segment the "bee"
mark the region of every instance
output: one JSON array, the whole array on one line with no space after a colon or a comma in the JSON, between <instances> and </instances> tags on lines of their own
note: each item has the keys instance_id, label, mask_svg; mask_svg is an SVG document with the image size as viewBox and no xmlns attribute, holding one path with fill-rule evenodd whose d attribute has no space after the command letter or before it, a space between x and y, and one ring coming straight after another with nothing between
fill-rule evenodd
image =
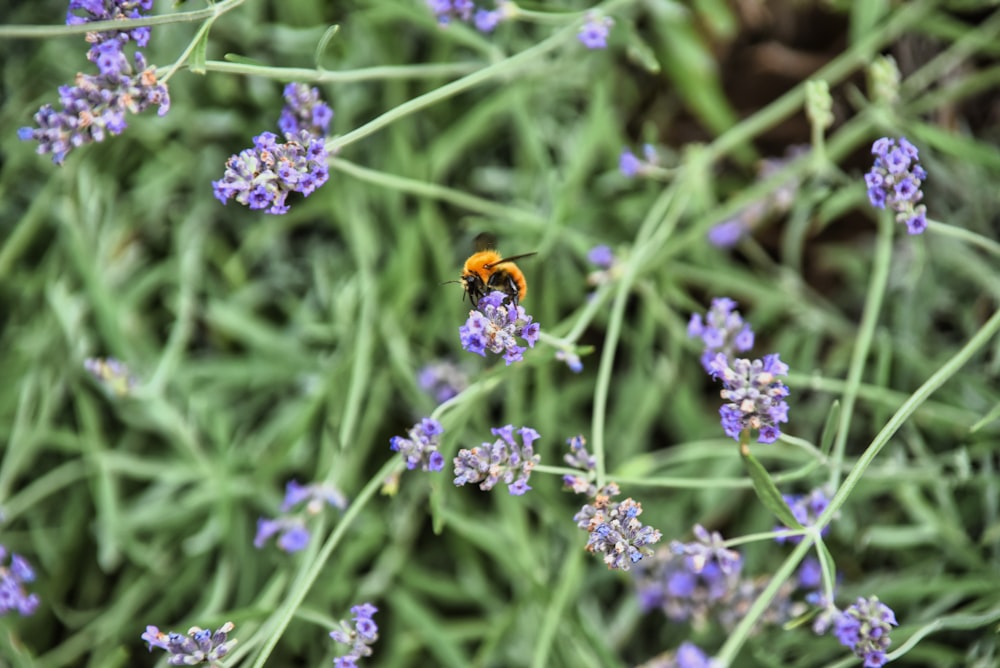
<instances>
[{"instance_id":1,"label":"bee","mask_svg":"<svg viewBox=\"0 0 1000 668\"><path fill-rule=\"evenodd\" d=\"M477 306L481 298L494 291L499 291L506 295L515 306L526 296L527 286L525 277L514 261L537 254L532 252L504 258L494 249L495 241L494 236L487 234L480 234L474 241L476 252L465 261L460 282L473 305Z\"/></svg>"}]
</instances>

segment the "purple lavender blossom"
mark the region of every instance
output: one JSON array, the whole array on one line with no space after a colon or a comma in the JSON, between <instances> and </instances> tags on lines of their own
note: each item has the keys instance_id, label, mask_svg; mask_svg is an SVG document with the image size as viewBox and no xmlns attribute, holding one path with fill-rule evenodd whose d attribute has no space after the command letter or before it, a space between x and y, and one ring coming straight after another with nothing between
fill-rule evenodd
<instances>
[{"instance_id":1,"label":"purple lavender blossom","mask_svg":"<svg viewBox=\"0 0 1000 668\"><path fill-rule=\"evenodd\" d=\"M689 642L684 642L678 648L676 652L675 659L677 668L711 668L716 664L706 653L697 646Z\"/></svg>"},{"instance_id":2,"label":"purple lavender blossom","mask_svg":"<svg viewBox=\"0 0 1000 668\"><path fill-rule=\"evenodd\" d=\"M829 504L829 499L822 489L817 488L807 495L783 495L783 499L790 509L794 517L802 526L807 527L813 526L820 515L825 511ZM797 544L802 541L802 536L776 536L774 540L780 544L787 542ZM821 535L826 536L829 531L829 523L821 531ZM776 532L789 527L776 526Z\"/></svg>"},{"instance_id":3,"label":"purple lavender blossom","mask_svg":"<svg viewBox=\"0 0 1000 668\"><path fill-rule=\"evenodd\" d=\"M643 158L638 157L631 149L624 148L619 158L619 171L628 178L634 178L638 176L644 176L650 173L660 165L660 159L655 148L652 144L647 143L643 145Z\"/></svg>"},{"instance_id":4,"label":"purple lavender blossom","mask_svg":"<svg viewBox=\"0 0 1000 668\"><path fill-rule=\"evenodd\" d=\"M318 89L302 83L288 83L284 90L284 97L287 103L281 112L278 123L280 129L285 136L299 137L301 132L305 132L314 137L324 138L328 135L329 126L334 114L330 107L324 102L320 98Z\"/></svg>"},{"instance_id":5,"label":"purple lavender blossom","mask_svg":"<svg viewBox=\"0 0 1000 668\"><path fill-rule=\"evenodd\" d=\"M0 545L0 617L4 616L11 611L17 611L22 617L33 615L39 604L39 599L37 595L26 591L25 585L35 580L35 572L25 558L15 553L10 553L10 559L8 564L4 565L8 553L4 546Z\"/></svg>"},{"instance_id":6,"label":"purple lavender blossom","mask_svg":"<svg viewBox=\"0 0 1000 668\"><path fill-rule=\"evenodd\" d=\"M89 143L102 141L109 136L121 134L127 126L125 119L126 113L138 113L157 105L159 116L165 115L169 109L169 94L165 84L158 82L154 68L147 67L143 54L137 50L133 56L135 67L130 64L123 47L130 41L143 48L149 42L150 27L141 27L126 31L87 32L87 41L92 44L86 56L98 66L98 75L78 73L73 86L59 86L59 110L48 104L42 106L34 116L37 127L21 127L17 136L24 141L31 140L38 141L38 154L51 154L54 164L62 164L72 149ZM66 19L68 26L98 21L141 18L140 10L151 10L152 0L71 0ZM83 17L73 12L84 12Z\"/></svg>"},{"instance_id":7,"label":"purple lavender blossom","mask_svg":"<svg viewBox=\"0 0 1000 668\"><path fill-rule=\"evenodd\" d=\"M420 388L432 396L437 403L442 403L456 396L468 387L469 381L468 375L464 369L454 362L445 360L439 360L423 366L417 373L417 383Z\"/></svg>"},{"instance_id":8,"label":"purple lavender blossom","mask_svg":"<svg viewBox=\"0 0 1000 668\"><path fill-rule=\"evenodd\" d=\"M727 403L720 408L721 422L725 433L739 442L742 432L746 430L759 430L758 442L773 443L781 434L779 423L787 422L788 406L784 399L789 393L788 388L776 378L787 375L788 366L781 362L777 354L766 355L763 359L752 360L737 358L730 363L723 353L717 353L711 364L711 374L723 382L724 388L720 394Z\"/></svg>"},{"instance_id":9,"label":"purple lavender blossom","mask_svg":"<svg viewBox=\"0 0 1000 668\"><path fill-rule=\"evenodd\" d=\"M254 149L245 149L227 160L225 173L222 179L212 182L215 197L225 204L230 198L255 210L264 209L266 213L280 215L290 210L286 200L289 193L298 192L307 197L328 180L327 153L323 139L303 131L296 137L286 135L287 141L279 144L274 133L266 132L254 137Z\"/></svg>"},{"instance_id":10,"label":"purple lavender blossom","mask_svg":"<svg viewBox=\"0 0 1000 668\"><path fill-rule=\"evenodd\" d=\"M144 16L139 10L150 12L153 4L152 0L70 0L66 18L66 25L78 25L93 22L142 18ZM122 47L131 40L139 47L147 46L151 33L151 28L147 26L125 31L113 30L87 33L87 41L93 45L88 53L88 58L96 63L101 53L107 55L114 51L120 54ZM83 11L85 15L80 15L73 12Z\"/></svg>"},{"instance_id":11,"label":"purple lavender blossom","mask_svg":"<svg viewBox=\"0 0 1000 668\"><path fill-rule=\"evenodd\" d=\"M891 643L889 636L892 626L898 626L893 610L881 602L875 595L867 599L858 598L856 603L847 608L834 622L833 634L841 644L852 649L855 655L863 659L865 668L878 668L888 661L885 651Z\"/></svg>"},{"instance_id":12,"label":"purple lavender blossom","mask_svg":"<svg viewBox=\"0 0 1000 668\"><path fill-rule=\"evenodd\" d=\"M227 655L236 643L236 639L228 640L227 636L234 628L233 622L227 622L214 632L196 627L192 627L185 636L175 632L163 633L155 626L147 626L141 638L148 643L150 652L155 647L165 650L171 655L168 661L168 665L185 666L201 664L213 664Z\"/></svg>"},{"instance_id":13,"label":"purple lavender blossom","mask_svg":"<svg viewBox=\"0 0 1000 668\"><path fill-rule=\"evenodd\" d=\"M578 38L581 43L589 49L593 50L607 48L607 39L614 22L610 17L599 15L595 13L590 13L586 21L581 27L578 34Z\"/></svg>"},{"instance_id":14,"label":"purple lavender blossom","mask_svg":"<svg viewBox=\"0 0 1000 668\"><path fill-rule=\"evenodd\" d=\"M77 74L74 86L59 86L60 110L48 104L42 106L34 116L37 128L23 127L17 131L22 141L33 140L38 142L37 154L51 154L54 164L62 164L71 150L89 143L102 141L110 135L119 135L127 128L126 113L140 113L153 106L157 106L159 116L165 115L169 109L170 101L166 85L158 82L153 68L148 68L142 53L136 52L134 69L123 56L112 63L101 61L110 68L98 75Z\"/></svg>"},{"instance_id":15,"label":"purple lavender blossom","mask_svg":"<svg viewBox=\"0 0 1000 668\"><path fill-rule=\"evenodd\" d=\"M84 362L84 368L106 388L118 396L125 396L131 393L138 385L138 381L126 364L114 358L86 358Z\"/></svg>"},{"instance_id":16,"label":"purple lavender blossom","mask_svg":"<svg viewBox=\"0 0 1000 668\"><path fill-rule=\"evenodd\" d=\"M642 524L638 517L642 512L641 504L630 497L616 504L611 500L621 492L614 483L598 490L591 488L596 492L591 503L585 504L573 518L578 527L588 532L589 536L585 549L590 552L601 554L608 568L628 571L632 565L653 554L651 546L663 538L660 531Z\"/></svg>"},{"instance_id":17,"label":"purple lavender blossom","mask_svg":"<svg viewBox=\"0 0 1000 668\"><path fill-rule=\"evenodd\" d=\"M721 352L728 358L736 352L745 352L754 346L754 334L749 324L745 323L740 313L736 308L736 302L726 297L714 298L709 310L704 317L700 314L692 314L688 326L688 337L701 337L705 347L701 360L702 365L708 374L713 374L711 365L717 354Z\"/></svg>"},{"instance_id":18,"label":"purple lavender blossom","mask_svg":"<svg viewBox=\"0 0 1000 668\"><path fill-rule=\"evenodd\" d=\"M537 431L529 427L522 427L516 431L521 437L522 444L518 444L515 438L513 424L498 428L491 428L492 433L500 438L490 443L485 441L481 446L470 449L461 449L454 459L455 473L454 485L461 486L478 482L481 490L488 491L501 481L507 484L510 495L521 496L532 488L527 484L531 473L540 460L540 455L534 454L533 443L540 437Z\"/></svg>"},{"instance_id":19,"label":"purple lavender blossom","mask_svg":"<svg viewBox=\"0 0 1000 668\"><path fill-rule=\"evenodd\" d=\"M364 603L360 605L352 606L350 610L353 615L353 625L345 620L339 621L339 628L330 632L330 637L338 643L350 645L348 653L335 659L334 664L337 668L355 668L358 660L373 655L372 645L378 640L378 627L372 616L379 610L370 603Z\"/></svg>"},{"instance_id":20,"label":"purple lavender blossom","mask_svg":"<svg viewBox=\"0 0 1000 668\"><path fill-rule=\"evenodd\" d=\"M570 350L557 350L555 354L555 359L565 362L569 369L574 373L581 373L584 367L584 366L578 354Z\"/></svg>"},{"instance_id":21,"label":"purple lavender blossom","mask_svg":"<svg viewBox=\"0 0 1000 668\"><path fill-rule=\"evenodd\" d=\"M477 310L471 310L467 322L459 329L460 337L463 349L484 356L488 350L496 354L503 353L507 366L522 359L525 348L517 344L516 337L522 338L532 348L540 335L540 325L531 321L532 317L526 313L523 307L509 303L505 294L496 290L483 297L479 302Z\"/></svg>"},{"instance_id":22,"label":"purple lavender blossom","mask_svg":"<svg viewBox=\"0 0 1000 668\"><path fill-rule=\"evenodd\" d=\"M295 480L291 480L286 485L286 493L280 509L281 513L286 513L302 502L306 502L306 512L311 515L316 515L322 510L324 503L342 510L346 509L348 502L346 497L338 488L328 483L311 483L303 486Z\"/></svg>"},{"instance_id":23,"label":"purple lavender blossom","mask_svg":"<svg viewBox=\"0 0 1000 668\"><path fill-rule=\"evenodd\" d=\"M763 197L746 205L731 218L721 222L711 228L708 233L708 241L718 248L731 248L765 220L785 213L790 210L800 186L799 178L791 176ZM782 157L771 157L763 159L758 163L756 180L760 182L769 179L793 161L807 153L810 149L809 145L794 145L787 148Z\"/></svg>"},{"instance_id":24,"label":"purple lavender blossom","mask_svg":"<svg viewBox=\"0 0 1000 668\"><path fill-rule=\"evenodd\" d=\"M719 532L710 533L699 524L694 529L696 541L691 543L671 542L669 550L658 550L651 561L636 573L636 583L640 606L645 610L661 609L668 618L674 621L694 620L698 624L703 624L713 609L724 604L739 587L742 558L738 552L726 548Z\"/></svg>"},{"instance_id":25,"label":"purple lavender blossom","mask_svg":"<svg viewBox=\"0 0 1000 668\"><path fill-rule=\"evenodd\" d=\"M883 209L887 207L896 212L895 219L897 223L905 223L910 235L920 234L927 228L926 207L919 203L923 198L922 183L928 175L919 162L918 148L902 137L897 140L886 137L874 141L871 151L876 157L870 171L864 175L870 203L876 208Z\"/></svg>"},{"instance_id":26,"label":"purple lavender blossom","mask_svg":"<svg viewBox=\"0 0 1000 668\"><path fill-rule=\"evenodd\" d=\"M258 518L257 530L254 540L254 548L261 549L272 536L278 535L277 546L283 551L290 554L305 549L311 539L311 534L304 524L303 518L296 516L280 516L273 519L262 517Z\"/></svg>"},{"instance_id":27,"label":"purple lavender blossom","mask_svg":"<svg viewBox=\"0 0 1000 668\"><path fill-rule=\"evenodd\" d=\"M408 438L397 436L390 438L390 446L393 451L400 452L406 460L407 469L412 470L419 465L423 471L439 471L443 469L444 459L438 449L443 428L439 421L429 418L424 418L408 431Z\"/></svg>"},{"instance_id":28,"label":"purple lavender blossom","mask_svg":"<svg viewBox=\"0 0 1000 668\"><path fill-rule=\"evenodd\" d=\"M569 446L570 452L564 456L564 461L571 466L586 471L593 471L596 467L596 459L587 449L586 444L586 440L583 435L578 435L568 439L567 443Z\"/></svg>"}]
</instances>

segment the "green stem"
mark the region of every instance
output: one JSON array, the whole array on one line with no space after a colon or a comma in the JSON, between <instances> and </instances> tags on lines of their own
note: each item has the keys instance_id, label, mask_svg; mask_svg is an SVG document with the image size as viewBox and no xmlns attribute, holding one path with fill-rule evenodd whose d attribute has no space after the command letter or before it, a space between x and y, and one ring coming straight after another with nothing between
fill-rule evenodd
<instances>
[{"instance_id":1,"label":"green stem","mask_svg":"<svg viewBox=\"0 0 1000 668\"><path fill-rule=\"evenodd\" d=\"M213 21L220 16L244 3L247 0L223 0L205 9L132 19L120 20L97 21L74 25L52 26L30 25L0 25L0 39L38 39L106 31L127 31L139 27L163 25L187 22Z\"/></svg>"},{"instance_id":2,"label":"green stem","mask_svg":"<svg viewBox=\"0 0 1000 668\"><path fill-rule=\"evenodd\" d=\"M326 69L281 67L247 63L210 60L205 63L206 71L222 73L264 77L284 81L296 81L318 83L347 83L386 80L406 80L448 78L467 74L483 67L482 63L471 62L455 63L380 66L339 71L330 71Z\"/></svg>"},{"instance_id":3,"label":"green stem","mask_svg":"<svg viewBox=\"0 0 1000 668\"><path fill-rule=\"evenodd\" d=\"M891 262L894 227L891 217L887 214L882 214L877 217L877 235L873 268L865 305L855 342L842 400L837 432L831 454L834 465L831 470L831 485L836 487L840 479L840 467L843 462L854 408L858 395L866 361L872 345L879 316L888 281Z\"/></svg>"},{"instance_id":4,"label":"green stem","mask_svg":"<svg viewBox=\"0 0 1000 668\"><path fill-rule=\"evenodd\" d=\"M991 253L996 256L1000 256L1000 243L979 234L963 228L932 220L928 220L928 229L932 232L939 235L953 238L978 247Z\"/></svg>"}]
</instances>

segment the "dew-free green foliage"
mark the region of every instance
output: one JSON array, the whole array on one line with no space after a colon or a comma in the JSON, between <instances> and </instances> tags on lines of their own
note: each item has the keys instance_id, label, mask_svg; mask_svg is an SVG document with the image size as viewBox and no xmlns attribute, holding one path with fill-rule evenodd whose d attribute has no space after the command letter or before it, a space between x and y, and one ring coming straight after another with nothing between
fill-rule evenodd
<instances>
[{"instance_id":1,"label":"dew-free green foliage","mask_svg":"<svg viewBox=\"0 0 1000 668\"><path fill-rule=\"evenodd\" d=\"M40 605L33 615L0 617L0 666L163 666L167 657L139 640L148 625L177 632L235 624L227 667L327 666L340 649L328 635L356 604L374 603L379 636L367 666L631 666L690 642L732 666L849 666L861 663L831 635L815 636L809 619L769 625L769 603L785 594L804 558L815 557L839 609L874 596L896 613L888 659L911 666L995 666L998 660L1000 525L1000 289L998 104L1000 13L983 1L725 3L716 1L608 0L597 15L613 18L607 49L587 49L576 37L593 5L573 0L527 4L487 35L460 21L441 29L423 0L156 2L146 59L168 77L170 113L133 115L122 135L75 149L58 168L16 135L88 63L83 27L64 27L66 1L12 2L0 27L0 323L0 546L31 561ZM567 440L579 433L595 457L594 484L617 483L664 539L690 542L695 524L720 533L743 556L742 577L756 579L744 611L697 626L640 609L631 574L605 568L572 518L588 499L562 490ZM256 134L277 131L283 85L291 80L315 85L332 109L330 181L277 217L213 199L211 183ZM722 295L733 299L756 334L752 357L777 353L789 367L789 417L776 444L747 437L752 473L719 423L719 385L702 370L700 341L687 337L687 320ZM503 254L538 253L519 262L530 286L523 307L541 326L541 340L514 365L462 351L458 331L470 313L457 280L474 236L495 233ZM880 137L907 138L920 152L928 229L915 237L869 203L862 174L872 167L871 144ZM455 453L494 440L490 430L508 423L533 428L540 460L524 496L452 485ZM252 546L258 518L276 516L288 481L332 483L349 498L346 511L327 507L309 519L312 541L301 553ZM444 471L408 470L388 443L428 415L440 421ZM802 540L774 542L780 498L825 486L832 499L816 524L784 531ZM442 405L416 383L422 366L449 357L465 366L469 387ZM660 164L629 179L617 169L620 154L652 143ZM134 375L103 385L85 369L85 359L120 359ZM735 217L753 228L730 249L709 244L708 230ZM612 248L616 260L589 286L587 252L599 244ZM811 147L759 180L755 165L801 143ZM774 196L791 182L799 185L780 207ZM760 201L768 215L746 215Z\"/></svg>"}]
</instances>

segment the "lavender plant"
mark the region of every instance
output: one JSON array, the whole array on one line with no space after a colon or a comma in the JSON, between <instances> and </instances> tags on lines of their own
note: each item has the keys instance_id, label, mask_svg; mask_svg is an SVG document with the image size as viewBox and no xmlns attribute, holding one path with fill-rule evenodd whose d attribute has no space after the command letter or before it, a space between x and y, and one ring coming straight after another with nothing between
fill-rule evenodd
<instances>
[{"instance_id":1,"label":"lavender plant","mask_svg":"<svg viewBox=\"0 0 1000 668\"><path fill-rule=\"evenodd\" d=\"M0 499L3 665L214 665L220 668L309 665L682 666L993 665L998 609L988 583L995 560L998 294L996 195L1000 151L989 121L998 90L991 72L1000 13L989 2L779 3L760 13L741 3L359 0L352 2L70 0L12 4L0 30L1 213ZM531 290L489 294L471 310L441 283L456 276L471 240L483 231L533 255L518 263ZM135 619L240 622L184 634L126 623Z\"/></svg>"}]
</instances>

